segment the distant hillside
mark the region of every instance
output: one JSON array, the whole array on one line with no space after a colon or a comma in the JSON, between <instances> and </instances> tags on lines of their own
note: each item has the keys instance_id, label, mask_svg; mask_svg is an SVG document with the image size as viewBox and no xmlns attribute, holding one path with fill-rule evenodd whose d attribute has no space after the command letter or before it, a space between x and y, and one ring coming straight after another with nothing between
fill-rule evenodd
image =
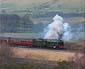
<instances>
[{"instance_id":1,"label":"distant hillside","mask_svg":"<svg viewBox=\"0 0 85 69\"><path fill-rule=\"evenodd\" d=\"M51 10L55 10L68 11L75 11L73 10L80 11L84 11L84 2L85 4L84 0L54 0L50 1L46 3L42 4L42 7L43 5L45 9L47 6L48 10L50 7Z\"/></svg>"},{"instance_id":2,"label":"distant hillside","mask_svg":"<svg viewBox=\"0 0 85 69\"><path fill-rule=\"evenodd\" d=\"M0 2L0 8L2 9L6 9L8 11L14 11L21 10L19 11L23 10L27 11L25 10L34 10L32 9L36 10L34 9L43 10L48 10L53 11L51 10L56 11L56 10L61 11L65 11L69 12L74 11L84 11L84 0L5 0L7 1Z\"/></svg>"}]
</instances>

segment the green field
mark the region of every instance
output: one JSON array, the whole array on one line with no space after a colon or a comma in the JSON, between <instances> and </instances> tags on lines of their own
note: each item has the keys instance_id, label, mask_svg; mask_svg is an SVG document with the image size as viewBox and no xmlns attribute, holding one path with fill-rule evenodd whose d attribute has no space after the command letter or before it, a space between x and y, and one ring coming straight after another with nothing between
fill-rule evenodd
<instances>
[{"instance_id":1,"label":"green field","mask_svg":"<svg viewBox=\"0 0 85 69\"><path fill-rule=\"evenodd\" d=\"M7 37L20 38L30 38L28 39L39 38L40 36L40 34L38 33L0 33L0 37Z\"/></svg>"}]
</instances>

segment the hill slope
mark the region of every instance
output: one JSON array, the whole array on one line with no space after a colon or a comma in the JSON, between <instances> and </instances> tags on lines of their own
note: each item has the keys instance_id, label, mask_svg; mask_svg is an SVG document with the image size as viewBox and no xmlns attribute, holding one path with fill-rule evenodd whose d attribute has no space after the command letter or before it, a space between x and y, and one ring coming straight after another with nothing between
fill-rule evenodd
<instances>
[{"instance_id":1,"label":"hill slope","mask_svg":"<svg viewBox=\"0 0 85 69\"><path fill-rule=\"evenodd\" d=\"M84 0L42 0L44 1L40 0L4 0L6 1L1 0L0 3L1 8L0 6L1 9L6 9L7 11L14 10L21 10L22 9L27 10L30 8L32 9L36 9L35 8L35 7L39 9L37 10L41 10L42 9L43 10L47 8L47 10L54 10L67 11L74 11L72 10L84 11ZM33 8L33 7L34 7L34 8ZM27 9L27 8L28 8L28 9Z\"/></svg>"}]
</instances>

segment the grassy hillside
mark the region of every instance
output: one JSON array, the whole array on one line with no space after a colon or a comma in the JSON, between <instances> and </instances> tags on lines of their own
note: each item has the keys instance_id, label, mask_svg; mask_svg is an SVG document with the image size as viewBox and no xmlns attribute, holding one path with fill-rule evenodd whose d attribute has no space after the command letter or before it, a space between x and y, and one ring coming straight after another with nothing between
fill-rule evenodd
<instances>
[{"instance_id":1,"label":"grassy hillside","mask_svg":"<svg viewBox=\"0 0 85 69\"><path fill-rule=\"evenodd\" d=\"M84 0L55 0L51 3L51 7L54 8L59 8L65 10L67 10L70 11L68 10L73 11L74 9L77 10L84 10Z\"/></svg>"},{"instance_id":2,"label":"grassy hillside","mask_svg":"<svg viewBox=\"0 0 85 69\"><path fill-rule=\"evenodd\" d=\"M45 23L43 24L47 23L51 23L52 21L53 15L54 17L57 13L58 14L64 18L65 20L65 22L67 22L71 24L85 23L84 12L85 10L84 5L85 1L84 3L85 0L0 0L0 10L4 10L2 9L6 10L6 13L14 13L19 15L21 19L24 15L30 15L28 16L32 17L32 19L33 23L37 24L38 23Z\"/></svg>"},{"instance_id":3,"label":"grassy hillside","mask_svg":"<svg viewBox=\"0 0 85 69\"><path fill-rule=\"evenodd\" d=\"M4 1L1 1L0 5L2 6L0 8L2 9L6 9L8 11L20 11L18 10L22 11L20 10L26 10L24 11L29 10L33 11L37 9L39 11L66 11L64 12L68 11L66 12L80 11L84 11L84 0L8 0Z\"/></svg>"}]
</instances>

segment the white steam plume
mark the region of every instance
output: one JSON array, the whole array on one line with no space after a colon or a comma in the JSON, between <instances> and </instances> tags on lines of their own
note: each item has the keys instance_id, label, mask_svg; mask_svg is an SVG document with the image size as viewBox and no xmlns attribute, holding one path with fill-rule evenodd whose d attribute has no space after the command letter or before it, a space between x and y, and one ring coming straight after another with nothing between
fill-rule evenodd
<instances>
[{"instance_id":1,"label":"white steam plume","mask_svg":"<svg viewBox=\"0 0 85 69\"><path fill-rule=\"evenodd\" d=\"M63 25L64 29L64 32L62 38L64 41L70 41L71 40L73 36L71 31L71 27L68 23L64 23Z\"/></svg>"},{"instance_id":2,"label":"white steam plume","mask_svg":"<svg viewBox=\"0 0 85 69\"><path fill-rule=\"evenodd\" d=\"M72 36L70 31L71 29L69 24L68 23L64 23L64 20L61 16L57 15L53 17L53 22L48 25L47 28L48 31L46 33L44 37L44 39L57 39L57 40L61 38L62 39L65 41L69 41L70 40ZM62 38L61 36L62 34Z\"/></svg>"},{"instance_id":3,"label":"white steam plume","mask_svg":"<svg viewBox=\"0 0 85 69\"><path fill-rule=\"evenodd\" d=\"M56 16L55 15L53 19L54 21L52 23L47 26L48 30L45 35L44 38L45 39L59 39L59 35L63 33L63 18L61 16L57 15Z\"/></svg>"}]
</instances>

